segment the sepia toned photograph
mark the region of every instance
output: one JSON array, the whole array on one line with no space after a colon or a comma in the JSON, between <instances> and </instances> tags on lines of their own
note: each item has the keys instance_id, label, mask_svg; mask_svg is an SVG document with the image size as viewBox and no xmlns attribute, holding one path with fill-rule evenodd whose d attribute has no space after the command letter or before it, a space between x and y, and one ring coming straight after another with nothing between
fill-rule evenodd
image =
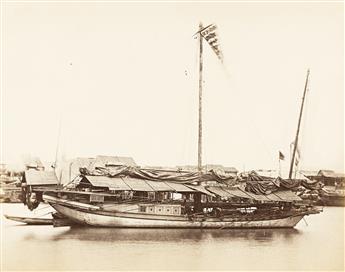
<instances>
[{"instance_id":1,"label":"sepia toned photograph","mask_svg":"<svg viewBox=\"0 0 345 272\"><path fill-rule=\"evenodd\" d=\"M0 197L1 271L344 271L344 215L345 199L344 128L344 1L110 1L1 0L0 5L1 29L0 75L1 93Z\"/></svg>"}]
</instances>

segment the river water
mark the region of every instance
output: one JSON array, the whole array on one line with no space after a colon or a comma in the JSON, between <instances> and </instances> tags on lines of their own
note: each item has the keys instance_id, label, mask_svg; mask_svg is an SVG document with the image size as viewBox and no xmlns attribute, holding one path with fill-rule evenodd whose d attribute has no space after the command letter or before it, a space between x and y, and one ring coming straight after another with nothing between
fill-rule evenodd
<instances>
[{"instance_id":1,"label":"river water","mask_svg":"<svg viewBox=\"0 0 345 272\"><path fill-rule=\"evenodd\" d=\"M344 270L344 208L338 207L325 207L322 214L306 216L306 221L301 221L294 229L202 230L146 229L118 229L75 227L29 226L7 220L1 215L1 271L8 270L160 270L306 270L314 271L319 270ZM1 204L1 214L19 215L27 215L31 213L21 204ZM47 206L41 206L30 215L47 215L51 208Z\"/></svg>"}]
</instances>

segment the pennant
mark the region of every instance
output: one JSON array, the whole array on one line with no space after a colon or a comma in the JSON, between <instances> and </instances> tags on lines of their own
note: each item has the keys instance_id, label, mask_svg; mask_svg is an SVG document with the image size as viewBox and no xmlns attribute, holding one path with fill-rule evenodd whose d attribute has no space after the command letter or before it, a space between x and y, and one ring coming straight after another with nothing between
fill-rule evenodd
<instances>
[{"instance_id":1,"label":"pennant","mask_svg":"<svg viewBox=\"0 0 345 272\"><path fill-rule=\"evenodd\" d=\"M279 152L279 160L285 160L285 156L284 155L280 150Z\"/></svg>"},{"instance_id":2,"label":"pennant","mask_svg":"<svg viewBox=\"0 0 345 272\"><path fill-rule=\"evenodd\" d=\"M217 32L217 26L213 24L211 24L200 32L201 34L208 43L217 56L220 60L222 63L223 61L223 55L221 50L220 49Z\"/></svg>"},{"instance_id":3,"label":"pennant","mask_svg":"<svg viewBox=\"0 0 345 272\"><path fill-rule=\"evenodd\" d=\"M298 166L299 162L299 158L300 159L297 155L295 158L295 166Z\"/></svg>"}]
</instances>

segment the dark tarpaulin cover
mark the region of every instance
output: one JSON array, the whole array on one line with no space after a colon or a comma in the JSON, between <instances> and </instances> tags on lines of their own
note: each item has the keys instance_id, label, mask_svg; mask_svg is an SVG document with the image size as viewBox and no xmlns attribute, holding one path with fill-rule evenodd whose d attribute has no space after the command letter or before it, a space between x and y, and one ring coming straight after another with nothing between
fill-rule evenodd
<instances>
[{"instance_id":1,"label":"dark tarpaulin cover","mask_svg":"<svg viewBox=\"0 0 345 272\"><path fill-rule=\"evenodd\" d=\"M119 166L110 168L98 167L94 170L90 170L86 168L80 168L80 173L84 175L93 176L123 177L129 177L142 179L154 181L171 181L181 183L188 183L208 181L215 181L225 183L230 180L234 180L233 175L224 173L225 172L213 169L205 173L194 172L176 171L168 171L152 169L142 169L138 167L128 166Z\"/></svg>"},{"instance_id":2,"label":"dark tarpaulin cover","mask_svg":"<svg viewBox=\"0 0 345 272\"><path fill-rule=\"evenodd\" d=\"M308 181L297 179L283 179L279 177L275 178L266 179L266 178L258 175L254 172L249 174L246 184L245 190L257 194L266 194L266 195L279 190L295 190L301 186L311 190L317 190L322 188L321 184L317 181Z\"/></svg>"},{"instance_id":3,"label":"dark tarpaulin cover","mask_svg":"<svg viewBox=\"0 0 345 272\"><path fill-rule=\"evenodd\" d=\"M273 180L274 178L262 176L258 174L254 171L252 171L249 173L248 174L247 180L250 181L260 181L269 180Z\"/></svg>"},{"instance_id":4,"label":"dark tarpaulin cover","mask_svg":"<svg viewBox=\"0 0 345 272\"><path fill-rule=\"evenodd\" d=\"M189 187L197 182L214 181L227 185L237 182L232 175L225 174L223 171L213 170L202 173L194 171L171 171L159 169L145 169L135 166L129 166L123 165L109 168L107 167L97 167L93 170L86 168L80 168L80 172L82 175L93 176L104 176L110 178L122 178L128 186L134 190L157 191L174 191L174 187L167 184L155 184L161 182L171 182L177 184L190 186ZM259 200L266 200L265 196L281 190L290 190L298 188L300 186L304 186L307 188L314 188L318 186L317 182L308 182L294 179L270 178L260 176L254 172L250 174L248 179L245 184L245 189L242 193L249 192L248 198L257 198L251 194L262 195L265 197ZM218 194L221 192L213 192L212 189L208 191L203 186L199 186L203 188L202 192L209 194L213 193ZM220 195L233 195L228 190L222 190ZM137 188L144 181L145 181L148 188ZM272 199L268 198L267 200L273 200L276 198ZM188 189L183 191L189 191Z\"/></svg>"},{"instance_id":5,"label":"dark tarpaulin cover","mask_svg":"<svg viewBox=\"0 0 345 272\"><path fill-rule=\"evenodd\" d=\"M264 181L252 180L248 180L246 184L245 190L256 194L270 194L273 192L277 191L279 187L274 183L271 181Z\"/></svg>"},{"instance_id":6,"label":"dark tarpaulin cover","mask_svg":"<svg viewBox=\"0 0 345 272\"><path fill-rule=\"evenodd\" d=\"M318 190L322 189L323 185L320 181L316 180L317 181L302 181L302 184L301 185L307 189L312 190Z\"/></svg>"},{"instance_id":7,"label":"dark tarpaulin cover","mask_svg":"<svg viewBox=\"0 0 345 272\"><path fill-rule=\"evenodd\" d=\"M299 185L300 187L302 182L301 180L291 179L283 179L279 177L277 179L281 180L280 181L280 185L285 188L288 189L295 189L299 187Z\"/></svg>"}]
</instances>

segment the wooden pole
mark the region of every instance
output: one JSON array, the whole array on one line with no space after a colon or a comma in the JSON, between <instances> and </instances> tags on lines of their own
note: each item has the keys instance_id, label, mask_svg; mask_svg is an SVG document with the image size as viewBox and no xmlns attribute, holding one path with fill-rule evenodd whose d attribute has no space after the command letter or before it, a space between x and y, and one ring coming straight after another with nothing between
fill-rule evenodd
<instances>
[{"instance_id":1,"label":"wooden pole","mask_svg":"<svg viewBox=\"0 0 345 272\"><path fill-rule=\"evenodd\" d=\"M200 175L201 175L202 169L202 90L203 76L202 78L203 72L203 38L201 33L203 29L203 26L201 22L199 24L199 106L198 127L198 170ZM199 192L194 194L194 212L198 213L202 211L201 202L201 193ZM200 185L202 181L198 181L198 185Z\"/></svg>"},{"instance_id":2,"label":"wooden pole","mask_svg":"<svg viewBox=\"0 0 345 272\"><path fill-rule=\"evenodd\" d=\"M291 179L292 178L294 163L296 153L298 144L298 139L299 135L300 127L302 116L304 104L306 94L308 83L310 71L308 68L306 79L302 101L299 117L297 129L294 145L291 162L290 167L289 175L289 179Z\"/></svg>"},{"instance_id":3,"label":"wooden pole","mask_svg":"<svg viewBox=\"0 0 345 272\"><path fill-rule=\"evenodd\" d=\"M201 22L200 21L199 28L199 110L198 131L198 171L201 172L202 170L202 84L203 79L202 75L203 69L203 38L201 32L201 31L203 27Z\"/></svg>"},{"instance_id":4,"label":"wooden pole","mask_svg":"<svg viewBox=\"0 0 345 272\"><path fill-rule=\"evenodd\" d=\"M279 157L279 175L281 178L281 161Z\"/></svg>"}]
</instances>

